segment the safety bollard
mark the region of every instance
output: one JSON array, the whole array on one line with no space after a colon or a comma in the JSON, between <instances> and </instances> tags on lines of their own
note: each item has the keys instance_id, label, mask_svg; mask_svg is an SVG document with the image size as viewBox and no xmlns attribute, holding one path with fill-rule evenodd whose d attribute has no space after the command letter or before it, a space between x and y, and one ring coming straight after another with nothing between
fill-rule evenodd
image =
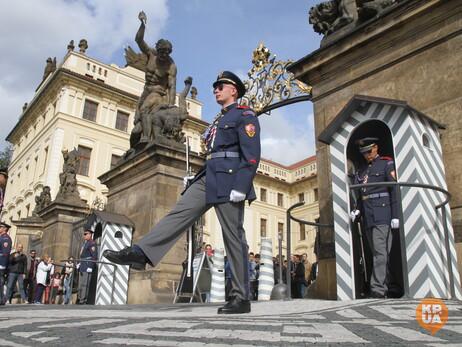
<instances>
[{"instance_id":1,"label":"safety bollard","mask_svg":"<svg viewBox=\"0 0 462 347\"><path fill-rule=\"evenodd\" d=\"M210 297L210 302L225 302L225 282L224 259L224 249L216 249L212 258L213 265L211 270L212 270L211 286Z\"/></svg>"},{"instance_id":2,"label":"safety bollard","mask_svg":"<svg viewBox=\"0 0 462 347\"><path fill-rule=\"evenodd\" d=\"M260 265L260 269L258 281L258 300L261 301L270 300L271 294L274 284L274 279L272 251L272 239L268 238L261 238Z\"/></svg>"}]
</instances>

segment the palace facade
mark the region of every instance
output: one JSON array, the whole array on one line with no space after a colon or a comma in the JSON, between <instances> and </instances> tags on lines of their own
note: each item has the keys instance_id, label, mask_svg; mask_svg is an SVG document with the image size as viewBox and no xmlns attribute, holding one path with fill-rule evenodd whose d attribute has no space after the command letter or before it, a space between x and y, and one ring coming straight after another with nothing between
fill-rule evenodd
<instances>
[{"instance_id":1,"label":"palace facade","mask_svg":"<svg viewBox=\"0 0 462 347\"><path fill-rule=\"evenodd\" d=\"M44 186L49 186L53 200L60 187L59 176L63 163L62 150L79 149L80 163L77 175L79 193L90 209L106 201L107 187L101 184L98 177L115 166L129 147L129 139L138 98L142 92L144 84L144 72L130 67L120 67L114 64L109 65L96 60L83 53L70 50L55 70L47 75L38 87L33 98L24 109L17 123L6 138L13 144L13 155L9 170L9 180L5 198L5 205L1 215L2 220L12 224L10 234L14 241L16 234L14 221L32 216L35 205L35 197L40 194ZM313 222L319 215L317 199L316 157L311 157L290 166L285 166L262 158L255 183L258 199L246 208L245 228L247 232L250 250L259 252L260 237L271 237L276 255L278 234L286 228L286 209L296 202L303 200L307 203L296 211L295 216ZM208 124L202 120L202 102L189 96L187 103L189 116L183 130L189 139L191 151L200 152L200 135ZM307 253L312 257L315 233L313 228L292 223L292 252ZM221 232L216 215L211 210L204 218L204 241L212 244L214 248L222 247Z\"/></svg>"}]
</instances>

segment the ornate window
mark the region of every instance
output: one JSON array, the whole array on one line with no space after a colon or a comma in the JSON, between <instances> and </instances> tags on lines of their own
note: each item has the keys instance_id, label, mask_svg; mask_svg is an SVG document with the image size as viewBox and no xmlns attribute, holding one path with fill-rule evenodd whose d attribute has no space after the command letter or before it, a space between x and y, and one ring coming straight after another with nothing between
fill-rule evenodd
<instances>
[{"instance_id":1,"label":"ornate window","mask_svg":"<svg viewBox=\"0 0 462 347\"><path fill-rule=\"evenodd\" d=\"M278 193L277 196L277 206L282 207L283 207L283 195L282 193Z\"/></svg>"},{"instance_id":2,"label":"ornate window","mask_svg":"<svg viewBox=\"0 0 462 347\"><path fill-rule=\"evenodd\" d=\"M87 147L82 146L78 146L78 150L80 159L78 172L77 173L84 176L89 176L89 170L91 157L91 153L92 149Z\"/></svg>"},{"instance_id":3,"label":"ornate window","mask_svg":"<svg viewBox=\"0 0 462 347\"><path fill-rule=\"evenodd\" d=\"M301 223L299 223L300 230L300 234L299 237L300 241L302 241L306 239L306 237L305 224Z\"/></svg>"},{"instance_id":4,"label":"ornate window","mask_svg":"<svg viewBox=\"0 0 462 347\"><path fill-rule=\"evenodd\" d=\"M96 117L97 113L98 103L91 101L86 99L85 101L83 113L83 118L94 122L96 121Z\"/></svg>"},{"instance_id":5,"label":"ornate window","mask_svg":"<svg viewBox=\"0 0 462 347\"><path fill-rule=\"evenodd\" d=\"M263 202L267 202L267 189L263 188L260 188L260 200Z\"/></svg>"},{"instance_id":6,"label":"ornate window","mask_svg":"<svg viewBox=\"0 0 462 347\"><path fill-rule=\"evenodd\" d=\"M260 220L260 236L262 237L266 237L267 235L267 220L262 218Z\"/></svg>"},{"instance_id":7,"label":"ornate window","mask_svg":"<svg viewBox=\"0 0 462 347\"><path fill-rule=\"evenodd\" d=\"M280 222L278 222L278 234L282 234L284 230L284 223Z\"/></svg>"},{"instance_id":8,"label":"ornate window","mask_svg":"<svg viewBox=\"0 0 462 347\"><path fill-rule=\"evenodd\" d=\"M116 126L115 124L116 129L126 132L127 132L129 116L129 114L125 112L118 110L117 113L116 122Z\"/></svg>"}]
</instances>

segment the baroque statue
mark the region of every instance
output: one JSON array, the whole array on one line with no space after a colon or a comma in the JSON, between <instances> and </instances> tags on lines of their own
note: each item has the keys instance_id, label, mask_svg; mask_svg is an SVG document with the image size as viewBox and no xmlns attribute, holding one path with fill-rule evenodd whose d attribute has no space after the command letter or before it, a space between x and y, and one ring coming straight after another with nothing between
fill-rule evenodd
<instances>
[{"instance_id":1,"label":"baroque statue","mask_svg":"<svg viewBox=\"0 0 462 347\"><path fill-rule=\"evenodd\" d=\"M79 42L78 48L79 46L79 52L83 54L85 54L87 49L88 49L89 45L88 47L88 41L85 39L81 39Z\"/></svg>"},{"instance_id":2,"label":"baroque statue","mask_svg":"<svg viewBox=\"0 0 462 347\"><path fill-rule=\"evenodd\" d=\"M125 48L125 56L128 65L145 72L145 83L143 92L138 101L134 119L134 126L130 138L130 145L132 150L139 144L145 145L149 143L166 141L183 142L182 124L187 117L186 98L192 85L192 78L188 77L185 81L185 87L179 98L179 107L175 106L177 68L170 55L172 51L172 45L168 40L162 39L158 40L155 47L150 47L144 40L145 29L147 20L146 14L142 10L138 17L141 23L135 38L142 53L136 53L131 47Z\"/></svg>"},{"instance_id":3,"label":"baroque statue","mask_svg":"<svg viewBox=\"0 0 462 347\"><path fill-rule=\"evenodd\" d=\"M309 23L313 25L314 31L327 36L350 24L354 27L359 22L363 22L378 15L386 8L397 3L402 0L328 0L320 3L311 8L309 12Z\"/></svg>"},{"instance_id":4,"label":"baroque statue","mask_svg":"<svg viewBox=\"0 0 462 347\"><path fill-rule=\"evenodd\" d=\"M76 200L81 201L79 193L77 189L77 182L76 175L79 167L80 159L78 151L75 149L70 152L67 150L62 150L63 157L64 161L63 166L63 171L59 174L60 183L60 187L57 195L55 200Z\"/></svg>"},{"instance_id":5,"label":"baroque statue","mask_svg":"<svg viewBox=\"0 0 462 347\"><path fill-rule=\"evenodd\" d=\"M48 57L46 61L46 65L44 71L43 77L42 80L45 80L47 76L55 71L56 69L57 64L56 57L53 58L53 59L50 57Z\"/></svg>"},{"instance_id":6,"label":"baroque statue","mask_svg":"<svg viewBox=\"0 0 462 347\"><path fill-rule=\"evenodd\" d=\"M38 212L42 210L46 207L51 204L52 199L51 201L50 187L48 186L44 186L42 192L37 196L35 198L36 205L32 213L34 217L35 216L38 216Z\"/></svg>"}]
</instances>

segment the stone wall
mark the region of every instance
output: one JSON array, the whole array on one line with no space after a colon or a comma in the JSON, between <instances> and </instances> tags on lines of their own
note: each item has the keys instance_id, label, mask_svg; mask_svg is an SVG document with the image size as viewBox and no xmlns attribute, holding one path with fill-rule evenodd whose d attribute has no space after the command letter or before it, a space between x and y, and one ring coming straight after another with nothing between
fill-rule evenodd
<instances>
[{"instance_id":1,"label":"stone wall","mask_svg":"<svg viewBox=\"0 0 462 347\"><path fill-rule=\"evenodd\" d=\"M462 6L456 1L415 1L406 2L380 17L372 20L331 44L316 51L294 63L290 69L298 79L313 86L313 96L316 138L355 94L367 95L408 101L410 105L446 126L442 134L443 155L445 164L448 188L452 195L451 206L456 239L461 243L462 233L462 146L462 120L460 116L462 108ZM321 223L332 223L332 200L329 150L327 145L317 142L318 179L321 217ZM333 242L333 230L325 231L324 243ZM325 256L333 256L328 251Z\"/></svg>"}]
</instances>

